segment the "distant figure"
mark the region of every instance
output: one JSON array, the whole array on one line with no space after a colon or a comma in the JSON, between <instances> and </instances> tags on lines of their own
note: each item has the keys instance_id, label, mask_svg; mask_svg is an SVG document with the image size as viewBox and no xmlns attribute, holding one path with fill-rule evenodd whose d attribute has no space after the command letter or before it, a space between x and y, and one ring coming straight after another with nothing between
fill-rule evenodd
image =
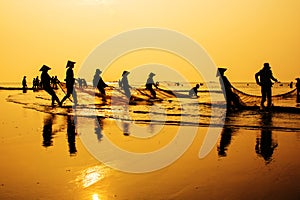
<instances>
[{"instance_id":1,"label":"distant figure","mask_svg":"<svg viewBox=\"0 0 300 200\"><path fill-rule=\"evenodd\" d=\"M33 88L32 86L33 90L33 91L37 91L40 87L40 83L38 75L36 78L33 78Z\"/></svg>"},{"instance_id":2,"label":"distant figure","mask_svg":"<svg viewBox=\"0 0 300 200\"><path fill-rule=\"evenodd\" d=\"M300 78L296 78L296 82L297 80L296 84L297 94L297 98L296 102L299 103L300 103Z\"/></svg>"},{"instance_id":3,"label":"distant figure","mask_svg":"<svg viewBox=\"0 0 300 200\"><path fill-rule=\"evenodd\" d=\"M77 80L78 83L78 87L81 88L82 88L82 80L83 79L79 78Z\"/></svg>"},{"instance_id":4,"label":"distant figure","mask_svg":"<svg viewBox=\"0 0 300 200\"><path fill-rule=\"evenodd\" d=\"M93 80L93 86L94 88L98 88L98 89L102 96L102 98L105 102L106 98L105 87L107 87L109 86L105 83L100 75L102 72L101 70L97 69L96 70Z\"/></svg>"},{"instance_id":5,"label":"distant figure","mask_svg":"<svg viewBox=\"0 0 300 200\"><path fill-rule=\"evenodd\" d=\"M289 86L292 90L293 86L293 82L291 81L289 85Z\"/></svg>"},{"instance_id":6,"label":"distant figure","mask_svg":"<svg viewBox=\"0 0 300 200\"><path fill-rule=\"evenodd\" d=\"M48 75L48 70L52 69L51 68L45 65L43 65L39 71L42 71L41 78L41 83L43 87L44 90L49 93L52 97L52 106L54 106L55 100L61 107L61 102L59 100L52 87L51 86L50 81L51 83L51 78L49 74Z\"/></svg>"},{"instance_id":7,"label":"distant figure","mask_svg":"<svg viewBox=\"0 0 300 200\"><path fill-rule=\"evenodd\" d=\"M63 99L62 99L61 103L62 105L64 101L72 95L73 96L74 104L75 105L77 105L77 96L76 92L74 88L75 81L74 74L73 70L75 62L68 60L66 67L67 68L68 68L66 72L66 77L65 82L66 80L67 93Z\"/></svg>"},{"instance_id":8,"label":"distant figure","mask_svg":"<svg viewBox=\"0 0 300 200\"><path fill-rule=\"evenodd\" d=\"M54 76L53 78L52 76L52 88L54 89L58 89L57 83L58 85L59 81L57 77L58 76Z\"/></svg>"},{"instance_id":9,"label":"distant figure","mask_svg":"<svg viewBox=\"0 0 300 200\"><path fill-rule=\"evenodd\" d=\"M218 68L217 75L216 74L217 78L219 75L219 79L221 86L222 91L225 96L227 107L229 110L240 106L241 104L241 102L237 94L233 93L232 89L232 85L231 84L227 78L224 74L224 72L228 69L224 68Z\"/></svg>"},{"instance_id":10,"label":"distant figure","mask_svg":"<svg viewBox=\"0 0 300 200\"><path fill-rule=\"evenodd\" d=\"M148 77L146 84L146 89L149 90L152 96L152 98L156 99L154 98L156 98L156 93L153 88L152 86L155 86L157 89L158 87L154 82L153 77L157 74L155 74L151 72Z\"/></svg>"},{"instance_id":11,"label":"distant figure","mask_svg":"<svg viewBox=\"0 0 300 200\"><path fill-rule=\"evenodd\" d=\"M126 71L123 71L122 76L122 78L120 82L119 81L119 86L123 89L127 98L129 99L131 98L131 94L130 89L133 88L129 85L127 76L128 76L130 72Z\"/></svg>"},{"instance_id":12,"label":"distant figure","mask_svg":"<svg viewBox=\"0 0 300 200\"><path fill-rule=\"evenodd\" d=\"M24 76L22 82L22 86L24 90L25 88L26 90L27 86L26 76Z\"/></svg>"},{"instance_id":13,"label":"distant figure","mask_svg":"<svg viewBox=\"0 0 300 200\"><path fill-rule=\"evenodd\" d=\"M32 86L33 91L35 91L36 87L36 79L34 78L33 77Z\"/></svg>"},{"instance_id":14,"label":"distant figure","mask_svg":"<svg viewBox=\"0 0 300 200\"><path fill-rule=\"evenodd\" d=\"M82 79L82 84L84 88L87 88L88 87L87 83L85 79Z\"/></svg>"},{"instance_id":15,"label":"distant figure","mask_svg":"<svg viewBox=\"0 0 300 200\"><path fill-rule=\"evenodd\" d=\"M192 88L189 92L189 96L193 97L193 96L197 97L198 90L200 87L199 83L198 85L197 83L196 86Z\"/></svg>"},{"instance_id":16,"label":"distant figure","mask_svg":"<svg viewBox=\"0 0 300 200\"><path fill-rule=\"evenodd\" d=\"M36 89L38 89L40 88L40 83L39 76L37 76L35 80L36 82L35 81Z\"/></svg>"},{"instance_id":17,"label":"distant figure","mask_svg":"<svg viewBox=\"0 0 300 200\"><path fill-rule=\"evenodd\" d=\"M264 63L264 67L258 72L255 75L255 79L257 84L261 86L261 92L262 96L261 103L261 107L264 108L264 102L266 101L266 97L268 99L267 103L267 107L271 107L272 105L272 93L271 88L273 84L271 80L277 82L279 81L275 78L274 78L272 73L271 68L269 65L269 63Z\"/></svg>"}]
</instances>

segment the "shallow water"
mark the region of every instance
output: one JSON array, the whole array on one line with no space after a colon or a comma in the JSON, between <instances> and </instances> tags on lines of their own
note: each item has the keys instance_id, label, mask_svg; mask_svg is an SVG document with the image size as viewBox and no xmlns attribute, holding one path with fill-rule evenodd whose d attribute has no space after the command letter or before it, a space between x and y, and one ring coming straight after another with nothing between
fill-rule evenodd
<instances>
[{"instance_id":1,"label":"shallow water","mask_svg":"<svg viewBox=\"0 0 300 200\"><path fill-rule=\"evenodd\" d=\"M225 127L221 129L220 136L208 155L200 160L199 151L207 134L210 117L209 108L204 104L196 104L201 112L200 119L200 126L193 123L180 124L181 116L177 115L178 110L175 103L167 101L156 105L140 105L128 107L129 115L133 120L124 120L127 115L116 117L105 104L91 110L86 103L78 110L82 115L67 115L74 112L73 107L59 108L49 108L49 95L42 93L34 93L30 91L26 94L16 91L0 91L0 102L2 114L0 118L1 133L0 138L0 151L5 153L0 154L0 199L162 199L300 199L299 169L300 161L298 156L300 148L300 132L299 113L274 113L250 111L237 112L228 116L225 121ZM94 145L102 146L106 140L112 141L116 146L129 152L143 153L156 151L168 145L173 140L181 126L188 127L196 127L197 132L191 144L176 161L165 167L156 171L136 174L118 171L95 159L94 155L88 151L81 138L87 135ZM118 163L119 157L109 160L110 165ZM188 112L187 118L193 122L193 113ZM93 117L87 117L87 112L94 113ZM161 111L161 107L168 108ZM74 125L80 121L78 127ZM218 130L218 126L212 128ZM219 120L217 116L213 119ZM179 148L175 146L174 151Z\"/></svg>"}]
</instances>

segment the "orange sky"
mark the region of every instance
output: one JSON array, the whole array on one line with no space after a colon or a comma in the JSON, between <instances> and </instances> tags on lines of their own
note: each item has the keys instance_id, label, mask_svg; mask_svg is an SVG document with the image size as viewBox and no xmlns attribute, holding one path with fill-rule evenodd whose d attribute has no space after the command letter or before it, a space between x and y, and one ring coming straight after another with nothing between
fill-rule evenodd
<instances>
[{"instance_id":1,"label":"orange sky","mask_svg":"<svg viewBox=\"0 0 300 200\"><path fill-rule=\"evenodd\" d=\"M223 1L219 0L186 0L90 0L10 0L8 1L0 1L1 30L0 34L1 54L0 64L1 68L0 81L20 81L23 75L27 75L30 81L34 76L41 74L37 71L44 64L52 66L51 75L57 74L60 79L64 79L65 71L65 64L68 59L77 61L76 70L79 70L81 65L93 49L112 36L128 30L145 27L160 27L175 30L191 38L200 44L209 54L217 66L224 66L228 68L227 75L231 81L254 81L254 75L262 66L263 62L270 62L275 77L282 81L290 81L300 76L299 60L300 32L300 0L254 0L250 1L230 0ZM104 73L104 80L117 80L123 69L120 68L120 72L113 74ZM163 62L164 55L159 59L154 59L152 63ZM175 64L171 67L180 71L180 66ZM200 77L190 76L191 81ZM124 63L124 66L132 66L132 63ZM123 60L129 62L128 58Z\"/></svg>"}]
</instances>

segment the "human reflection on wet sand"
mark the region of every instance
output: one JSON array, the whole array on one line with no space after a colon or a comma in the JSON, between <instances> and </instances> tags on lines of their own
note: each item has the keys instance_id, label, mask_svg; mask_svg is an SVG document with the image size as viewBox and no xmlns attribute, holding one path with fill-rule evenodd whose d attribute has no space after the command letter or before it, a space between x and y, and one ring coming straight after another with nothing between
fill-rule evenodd
<instances>
[{"instance_id":1,"label":"human reflection on wet sand","mask_svg":"<svg viewBox=\"0 0 300 200\"><path fill-rule=\"evenodd\" d=\"M76 122L76 117L69 115L67 117L66 115L67 129L67 138L69 150L70 155L76 155L77 151L76 146L76 134L77 136L75 124ZM42 146L46 147L53 146L53 136L55 133L55 131L53 129L53 123L56 118L56 115L54 114L49 114L51 115L47 115L44 120L43 133L43 141Z\"/></svg>"},{"instance_id":2,"label":"human reflection on wet sand","mask_svg":"<svg viewBox=\"0 0 300 200\"><path fill-rule=\"evenodd\" d=\"M226 118L225 122L225 126L222 131L221 133L221 137L220 142L217 148L218 154L219 157L223 157L227 156L227 154L226 152L231 142L232 136L235 131L236 130L229 126L230 120L229 118Z\"/></svg>"},{"instance_id":3,"label":"human reflection on wet sand","mask_svg":"<svg viewBox=\"0 0 300 200\"><path fill-rule=\"evenodd\" d=\"M129 131L130 125L131 124L127 121L122 121L123 132L124 136L129 136L130 134L130 129Z\"/></svg>"},{"instance_id":4,"label":"human reflection on wet sand","mask_svg":"<svg viewBox=\"0 0 300 200\"><path fill-rule=\"evenodd\" d=\"M104 118L102 117L96 117L95 120L95 133L97 136L97 140L100 142L102 140L103 136L103 134L102 134L104 122L103 121Z\"/></svg>"},{"instance_id":5,"label":"human reflection on wet sand","mask_svg":"<svg viewBox=\"0 0 300 200\"><path fill-rule=\"evenodd\" d=\"M52 138L53 140L52 133L53 135L52 128L53 122L55 118L55 115L53 114L51 114L46 117L45 117L44 121L43 132L43 142L42 146L47 147L54 145L53 144Z\"/></svg>"},{"instance_id":6,"label":"human reflection on wet sand","mask_svg":"<svg viewBox=\"0 0 300 200\"><path fill-rule=\"evenodd\" d=\"M67 118L67 131L69 150L70 155L75 155L77 153L76 144L76 140L75 136L77 135L76 133L76 129L75 125L76 121L76 117L74 116L68 115Z\"/></svg>"},{"instance_id":7,"label":"human reflection on wet sand","mask_svg":"<svg viewBox=\"0 0 300 200\"><path fill-rule=\"evenodd\" d=\"M258 155L262 157L265 161L267 165L268 164L272 161L272 157L274 150L278 145L277 142L274 141L272 137L272 128L271 130L272 124L272 113L270 112L265 112L267 113L262 113L261 118L261 132L260 137L257 137L256 140L255 150Z\"/></svg>"}]
</instances>

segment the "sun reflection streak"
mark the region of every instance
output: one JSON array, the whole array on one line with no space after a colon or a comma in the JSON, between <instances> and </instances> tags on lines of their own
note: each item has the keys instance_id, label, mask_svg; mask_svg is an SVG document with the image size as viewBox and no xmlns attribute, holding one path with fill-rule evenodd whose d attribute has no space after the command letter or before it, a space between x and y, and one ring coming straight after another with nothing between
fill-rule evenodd
<instances>
[{"instance_id":1,"label":"sun reflection streak","mask_svg":"<svg viewBox=\"0 0 300 200\"><path fill-rule=\"evenodd\" d=\"M98 166L94 166L86 169L82 171L80 175L78 176L76 180L85 188L86 188L94 184L104 178L104 171L102 167ZM97 199L99 199L98 195L96 194L97 195ZM93 194L93 198L94 200L94 196ZM96 196L95 197L96 199Z\"/></svg>"},{"instance_id":2,"label":"sun reflection streak","mask_svg":"<svg viewBox=\"0 0 300 200\"><path fill-rule=\"evenodd\" d=\"M100 200L98 194L93 194L92 199L93 200Z\"/></svg>"}]
</instances>

